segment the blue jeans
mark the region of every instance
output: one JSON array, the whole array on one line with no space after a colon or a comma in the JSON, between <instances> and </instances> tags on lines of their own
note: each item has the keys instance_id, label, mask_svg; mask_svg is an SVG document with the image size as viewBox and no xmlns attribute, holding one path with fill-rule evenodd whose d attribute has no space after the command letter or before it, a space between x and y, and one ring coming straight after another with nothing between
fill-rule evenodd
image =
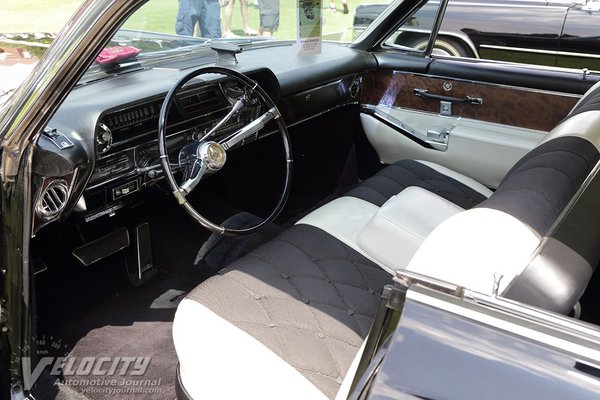
<instances>
[{"instance_id":1,"label":"blue jeans","mask_svg":"<svg viewBox=\"0 0 600 400\"><path fill-rule=\"evenodd\" d=\"M221 38L221 19L220 14L221 8L218 0L179 0L179 4L176 25L176 33L182 35L193 36L194 32L194 26L198 21L200 28L201 36L205 38Z\"/></svg>"}]
</instances>

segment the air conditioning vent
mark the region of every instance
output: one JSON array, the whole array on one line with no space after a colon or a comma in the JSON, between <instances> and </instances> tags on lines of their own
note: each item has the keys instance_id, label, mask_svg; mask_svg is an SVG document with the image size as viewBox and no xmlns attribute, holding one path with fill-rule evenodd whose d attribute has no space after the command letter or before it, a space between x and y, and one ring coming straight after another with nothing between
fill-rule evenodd
<instances>
[{"instance_id":1,"label":"air conditioning vent","mask_svg":"<svg viewBox=\"0 0 600 400\"><path fill-rule=\"evenodd\" d=\"M49 220L59 215L61 211L65 208L68 198L68 184L63 180L55 180L45 188L36 205L36 212L38 216L44 220Z\"/></svg>"}]
</instances>

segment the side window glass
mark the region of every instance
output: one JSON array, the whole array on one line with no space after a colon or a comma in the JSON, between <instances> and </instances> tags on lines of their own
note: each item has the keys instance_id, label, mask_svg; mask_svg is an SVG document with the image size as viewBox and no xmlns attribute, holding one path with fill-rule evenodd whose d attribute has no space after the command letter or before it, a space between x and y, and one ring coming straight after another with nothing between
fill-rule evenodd
<instances>
[{"instance_id":1,"label":"side window glass","mask_svg":"<svg viewBox=\"0 0 600 400\"><path fill-rule=\"evenodd\" d=\"M440 5L440 0L430 0L425 5L410 16L385 42L386 46L407 50L412 50L424 53L431 38L437 13Z\"/></svg>"},{"instance_id":2,"label":"side window glass","mask_svg":"<svg viewBox=\"0 0 600 400\"><path fill-rule=\"evenodd\" d=\"M600 0L588 0L584 2L536 2L525 0L482 1L478 0L449 0L432 52L432 56L463 57L505 62L577 69L600 70L600 38L597 33L600 22ZM439 1L429 2L403 25L385 44L391 45L399 45L419 50L426 49Z\"/></svg>"}]
</instances>

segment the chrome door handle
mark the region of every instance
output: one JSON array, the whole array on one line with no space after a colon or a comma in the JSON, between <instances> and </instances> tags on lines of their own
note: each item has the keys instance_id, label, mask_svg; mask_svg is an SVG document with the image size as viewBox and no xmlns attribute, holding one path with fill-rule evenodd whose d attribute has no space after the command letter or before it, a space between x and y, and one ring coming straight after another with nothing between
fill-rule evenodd
<instances>
[{"instance_id":1,"label":"chrome door handle","mask_svg":"<svg viewBox=\"0 0 600 400\"><path fill-rule=\"evenodd\" d=\"M433 148L437 150L446 151L448 147L448 140L450 132L447 128L435 126L427 130L427 139L428 137L427 143Z\"/></svg>"},{"instance_id":2,"label":"chrome door handle","mask_svg":"<svg viewBox=\"0 0 600 400\"><path fill-rule=\"evenodd\" d=\"M477 105L483 105L483 99L479 97L466 96L465 98L461 98L441 95L429 93L427 89L422 89L415 88L413 91L414 95L420 97L450 102L455 103L461 103Z\"/></svg>"}]
</instances>

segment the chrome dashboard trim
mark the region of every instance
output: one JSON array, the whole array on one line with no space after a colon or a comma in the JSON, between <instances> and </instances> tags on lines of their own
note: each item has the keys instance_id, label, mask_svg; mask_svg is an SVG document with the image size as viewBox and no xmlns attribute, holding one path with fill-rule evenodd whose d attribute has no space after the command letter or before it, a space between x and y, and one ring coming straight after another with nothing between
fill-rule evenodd
<instances>
[{"instance_id":1,"label":"chrome dashboard trim","mask_svg":"<svg viewBox=\"0 0 600 400\"><path fill-rule=\"evenodd\" d=\"M170 127L176 127L185 124L195 123L193 122L197 120L211 118L211 115L222 111L231 107L226 105L226 107L220 108L207 113L196 116L190 119L187 119L183 121L171 124ZM149 135L156 132L155 130L144 132L120 141L114 141L111 147L119 146L123 145ZM136 106L133 104L141 105L150 101L147 99L140 102L132 103L131 105L118 109L113 109L103 112L98 121L97 126L99 125L106 114L111 113L123 112L130 108ZM179 133L168 135L167 134L167 138L173 136Z\"/></svg>"}]
</instances>

